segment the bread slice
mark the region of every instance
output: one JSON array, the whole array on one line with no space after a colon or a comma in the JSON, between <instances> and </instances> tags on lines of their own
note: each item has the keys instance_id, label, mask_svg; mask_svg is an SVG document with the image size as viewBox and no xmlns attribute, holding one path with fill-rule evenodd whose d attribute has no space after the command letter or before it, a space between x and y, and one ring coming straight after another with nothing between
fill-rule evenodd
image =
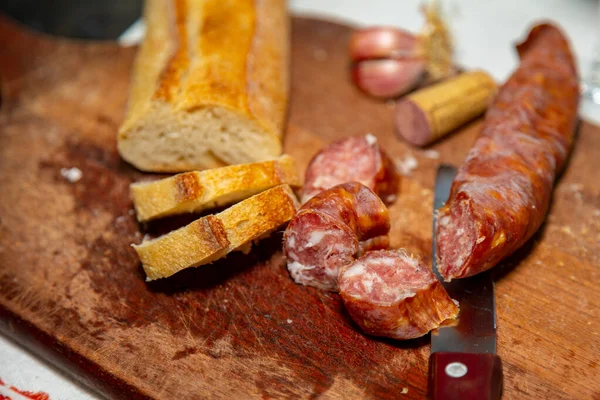
<instances>
[{"instance_id":1,"label":"bread slice","mask_svg":"<svg viewBox=\"0 0 600 400\"><path fill-rule=\"evenodd\" d=\"M146 0L144 18L147 27L146 36L135 61L128 111L118 135L118 150L123 158L141 170L160 172L180 172L274 159L282 153L282 134L288 95L289 34L285 0L237 0L233 1L213 0L184 1L170 0Z\"/></svg>"},{"instance_id":2,"label":"bread slice","mask_svg":"<svg viewBox=\"0 0 600 400\"><path fill-rule=\"evenodd\" d=\"M153 182L145 182L135 183L130 186L130 191L136 211L138 221L142 222L157 218L190 212L198 212L215 207L230 205L273 187L283 184L287 184L293 187L299 187L301 183L294 159L288 155L284 155L275 160L231 166L202 171L187 172Z\"/></svg>"},{"instance_id":3,"label":"bread slice","mask_svg":"<svg viewBox=\"0 0 600 400\"><path fill-rule=\"evenodd\" d=\"M280 185L249 198L216 215L210 215L199 219L184 227L152 240L145 240L139 245L133 245L142 263L148 281L168 277L183 269L208 264L236 250L249 251L253 240L264 237L292 219L299 205L298 201L289 185Z\"/></svg>"}]
</instances>

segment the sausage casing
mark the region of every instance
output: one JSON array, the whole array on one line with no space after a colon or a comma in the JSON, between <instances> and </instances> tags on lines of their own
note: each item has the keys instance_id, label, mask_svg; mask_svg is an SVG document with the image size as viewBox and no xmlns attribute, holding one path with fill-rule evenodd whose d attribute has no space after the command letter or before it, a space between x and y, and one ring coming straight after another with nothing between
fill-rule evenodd
<instances>
[{"instance_id":1,"label":"sausage casing","mask_svg":"<svg viewBox=\"0 0 600 400\"><path fill-rule=\"evenodd\" d=\"M534 26L524 42L517 46L521 61L518 68L500 90L485 117L482 132L460 168L452 186L449 200L438 212L437 242L440 274L447 280L475 275L492 267L523 245L540 228L548 209L552 190L557 174L563 167L574 135L579 97L579 83L575 63L567 41L559 29L549 24Z\"/></svg>"}]
</instances>

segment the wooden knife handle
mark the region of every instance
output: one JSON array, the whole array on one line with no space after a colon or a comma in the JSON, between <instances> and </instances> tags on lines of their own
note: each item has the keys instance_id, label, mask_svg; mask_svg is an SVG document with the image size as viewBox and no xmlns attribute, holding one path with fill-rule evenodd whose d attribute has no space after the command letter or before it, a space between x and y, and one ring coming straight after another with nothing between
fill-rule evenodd
<instances>
[{"instance_id":1,"label":"wooden knife handle","mask_svg":"<svg viewBox=\"0 0 600 400\"><path fill-rule=\"evenodd\" d=\"M459 353L440 352L431 354L429 364L429 395L432 400L495 400L500 399L502 391L502 365L501 360L497 355L489 354Z\"/></svg>"}]
</instances>

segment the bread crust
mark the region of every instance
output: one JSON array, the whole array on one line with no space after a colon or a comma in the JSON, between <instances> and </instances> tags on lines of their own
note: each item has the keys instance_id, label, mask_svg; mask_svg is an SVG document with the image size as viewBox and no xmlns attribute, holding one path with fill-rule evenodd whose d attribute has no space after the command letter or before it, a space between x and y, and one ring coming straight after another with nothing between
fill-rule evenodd
<instances>
[{"instance_id":1,"label":"bread crust","mask_svg":"<svg viewBox=\"0 0 600 400\"><path fill-rule=\"evenodd\" d=\"M237 0L233 1L211 0L147 0L144 13L147 29L146 37L139 51L134 68L128 112L119 132L118 147L123 158L142 170L162 172L177 172L264 160L280 156L282 149L281 143L288 97L289 75L289 31L285 0ZM216 137L231 134L240 135L239 131L251 131L253 136L247 140L251 143L233 152L223 147L231 144ZM169 141L171 135L188 136L198 146L192 154L187 154Z\"/></svg>"},{"instance_id":2,"label":"bread crust","mask_svg":"<svg viewBox=\"0 0 600 400\"><path fill-rule=\"evenodd\" d=\"M208 264L233 251L248 251L253 241L264 237L292 219L299 205L298 200L289 185L280 185L249 198L233 206L218 214L206 216L195 221L186 226L155 239L143 241L140 245L133 245L141 261L148 281L168 277L183 269Z\"/></svg>"},{"instance_id":3,"label":"bread crust","mask_svg":"<svg viewBox=\"0 0 600 400\"><path fill-rule=\"evenodd\" d=\"M282 184L287 184L294 188L300 188L301 180L297 171L295 160L290 155L284 155L275 160L248 164L237 165L202 171L187 172L156 181L135 183L130 186L130 190L138 221L143 222L158 218L191 212L198 212L216 207L231 205L263 191Z\"/></svg>"}]
</instances>

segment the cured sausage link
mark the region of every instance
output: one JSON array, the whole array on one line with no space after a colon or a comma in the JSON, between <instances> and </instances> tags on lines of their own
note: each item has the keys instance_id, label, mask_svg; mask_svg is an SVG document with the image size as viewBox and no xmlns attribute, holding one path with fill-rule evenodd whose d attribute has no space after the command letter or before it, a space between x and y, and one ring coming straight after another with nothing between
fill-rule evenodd
<instances>
[{"instance_id":1,"label":"cured sausage link","mask_svg":"<svg viewBox=\"0 0 600 400\"><path fill-rule=\"evenodd\" d=\"M458 310L457 306L431 271L419 259L412 256L403 250L381 250L368 253L344 269L340 275L339 282L340 293L346 308L353 319L365 333L377 336L383 336L399 339L409 339L423 336L432 329L439 327L443 321L456 317Z\"/></svg>"},{"instance_id":2,"label":"cured sausage link","mask_svg":"<svg viewBox=\"0 0 600 400\"><path fill-rule=\"evenodd\" d=\"M449 200L438 212L437 240L440 272L445 280L468 277L489 269L523 245L540 227L547 212L556 175L564 165L573 138L579 98L579 82L574 61L567 40L557 28L548 23L533 28L525 41L517 46L522 63L500 90L492 106L486 114L481 134L461 167L453 183Z\"/></svg>"},{"instance_id":3,"label":"cured sausage link","mask_svg":"<svg viewBox=\"0 0 600 400\"><path fill-rule=\"evenodd\" d=\"M312 286L326 290L337 291L339 273L343 267L353 262L358 254L372 249L389 247L388 234L390 227L388 210L379 197L367 187L357 182L350 182L336 186L321 193L314 197L301 207L288 226L284 234L284 250L287 260L288 270L296 283Z\"/></svg>"}]
</instances>

